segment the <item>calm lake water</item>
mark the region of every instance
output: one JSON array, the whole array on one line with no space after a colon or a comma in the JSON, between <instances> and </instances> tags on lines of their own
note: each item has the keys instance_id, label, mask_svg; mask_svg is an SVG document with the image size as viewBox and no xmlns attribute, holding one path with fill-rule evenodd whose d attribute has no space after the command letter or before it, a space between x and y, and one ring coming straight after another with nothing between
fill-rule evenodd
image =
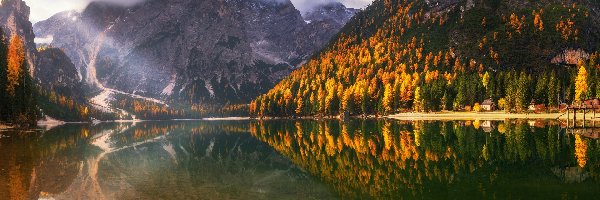
<instances>
[{"instance_id":1,"label":"calm lake water","mask_svg":"<svg viewBox=\"0 0 600 200\"><path fill-rule=\"evenodd\" d=\"M190 121L126 123L110 123L95 125L68 125L37 133L0 132L0 199L252 199L577 199L593 199L600 196L600 143L592 133L577 134L564 129L556 121L502 121L412 122L388 120L358 120L347 123L336 121L282 121L238 121L220 122Z\"/></svg>"}]
</instances>

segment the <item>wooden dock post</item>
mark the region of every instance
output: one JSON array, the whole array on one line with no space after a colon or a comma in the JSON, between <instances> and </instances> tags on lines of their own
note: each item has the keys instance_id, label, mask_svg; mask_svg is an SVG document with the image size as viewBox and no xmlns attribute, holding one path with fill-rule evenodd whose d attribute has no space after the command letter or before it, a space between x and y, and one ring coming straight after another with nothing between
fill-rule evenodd
<instances>
[{"instance_id":1,"label":"wooden dock post","mask_svg":"<svg viewBox=\"0 0 600 200\"><path fill-rule=\"evenodd\" d=\"M566 119L567 123L567 128L569 128L569 124L570 114L570 110L567 106L567 121Z\"/></svg>"},{"instance_id":2,"label":"wooden dock post","mask_svg":"<svg viewBox=\"0 0 600 200\"><path fill-rule=\"evenodd\" d=\"M577 108L574 108L573 121L573 127L576 127L577 126L576 122L577 114Z\"/></svg>"},{"instance_id":3,"label":"wooden dock post","mask_svg":"<svg viewBox=\"0 0 600 200\"><path fill-rule=\"evenodd\" d=\"M584 105L583 110L583 127L585 128L586 120L586 116L587 108L586 110L587 106Z\"/></svg>"}]
</instances>

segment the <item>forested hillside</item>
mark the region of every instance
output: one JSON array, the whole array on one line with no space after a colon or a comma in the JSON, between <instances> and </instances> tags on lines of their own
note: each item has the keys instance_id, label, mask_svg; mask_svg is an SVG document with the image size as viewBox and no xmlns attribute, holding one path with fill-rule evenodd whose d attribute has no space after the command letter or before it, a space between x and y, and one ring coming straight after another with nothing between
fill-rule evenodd
<instances>
[{"instance_id":1,"label":"forested hillside","mask_svg":"<svg viewBox=\"0 0 600 200\"><path fill-rule=\"evenodd\" d=\"M35 86L30 75L29 67L26 61L25 51L21 37L15 35L8 41L0 29L0 121L6 121L16 123L22 125L33 125L37 119L38 114L35 95Z\"/></svg>"},{"instance_id":2,"label":"forested hillside","mask_svg":"<svg viewBox=\"0 0 600 200\"><path fill-rule=\"evenodd\" d=\"M570 103L600 96L597 57L598 45L600 41L599 8L597 1L584 0L570 1L544 0L534 1L520 0L378 0L351 20L328 47L269 91L251 103L250 111L253 116L299 116L336 115L347 112L352 115L369 114L388 114L405 111L467 110L490 98L502 109L513 112L522 112L532 101L553 108L563 102Z\"/></svg>"}]
</instances>

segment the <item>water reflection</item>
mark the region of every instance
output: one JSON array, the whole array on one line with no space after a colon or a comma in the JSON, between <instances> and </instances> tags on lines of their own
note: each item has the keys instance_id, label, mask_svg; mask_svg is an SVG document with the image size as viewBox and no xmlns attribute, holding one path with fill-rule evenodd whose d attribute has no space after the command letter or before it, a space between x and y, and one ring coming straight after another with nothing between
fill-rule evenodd
<instances>
[{"instance_id":1,"label":"water reflection","mask_svg":"<svg viewBox=\"0 0 600 200\"><path fill-rule=\"evenodd\" d=\"M437 121L421 122L378 120L359 120L346 123L335 121L283 121L192 122L148 122L133 124L68 125L38 133L1 133L8 136L0 138L0 199L34 199L43 198L66 199L330 199L342 198L347 199L417 199L564 198L593 198L600 193L600 143L589 134L565 131L557 121L509 121L499 122L477 121L442 122Z\"/></svg>"},{"instance_id":2,"label":"water reflection","mask_svg":"<svg viewBox=\"0 0 600 200\"><path fill-rule=\"evenodd\" d=\"M252 122L250 128L255 137L269 144L282 154L326 183L344 198L423 198L427 199L536 198L592 198L597 195L600 187L599 181L600 151L598 141L578 134L572 135L565 133L556 122L530 122L524 121L486 122L405 122L368 120L343 123L336 121L306 121Z\"/></svg>"},{"instance_id":3,"label":"water reflection","mask_svg":"<svg viewBox=\"0 0 600 200\"><path fill-rule=\"evenodd\" d=\"M329 199L337 197L325 185L317 181L304 171L298 168L267 145L248 134L249 126L248 122L151 122L134 124L102 124L97 126L79 125L66 126L41 133L11 133L9 138L0 139L0 152L4 152L0 160L0 199L35 199L40 198L73 199L194 199L199 197L209 199L271 199L275 198L292 199L302 198Z\"/></svg>"}]
</instances>

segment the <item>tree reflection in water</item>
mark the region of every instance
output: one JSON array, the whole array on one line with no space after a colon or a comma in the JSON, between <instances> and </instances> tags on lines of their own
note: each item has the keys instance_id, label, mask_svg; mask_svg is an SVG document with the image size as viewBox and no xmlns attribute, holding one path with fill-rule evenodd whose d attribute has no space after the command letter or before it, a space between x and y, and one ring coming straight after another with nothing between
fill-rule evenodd
<instances>
[{"instance_id":1,"label":"tree reflection in water","mask_svg":"<svg viewBox=\"0 0 600 200\"><path fill-rule=\"evenodd\" d=\"M577 135L565 135L563 130L554 122L529 124L523 121L485 122L467 122L403 122L380 120L364 120L342 123L338 121L252 122L250 129L255 137L267 143L293 162L328 184L344 198L417 198L436 199L459 198L536 198L565 196L571 198L591 198L598 194L599 182L599 154L598 141Z\"/></svg>"},{"instance_id":2,"label":"tree reflection in water","mask_svg":"<svg viewBox=\"0 0 600 200\"><path fill-rule=\"evenodd\" d=\"M9 136L0 139L0 199L35 199L43 197L62 199L191 199L200 197L211 199L311 199L418 198L432 199L547 198L593 198L599 194L600 167L600 155L599 141L580 135L566 134L556 122L541 122L509 121L497 122L477 121L437 122L377 120L357 120L346 123L338 121L284 120L267 121L213 122L147 122L132 124L69 125L38 133L1 133Z\"/></svg>"}]
</instances>

